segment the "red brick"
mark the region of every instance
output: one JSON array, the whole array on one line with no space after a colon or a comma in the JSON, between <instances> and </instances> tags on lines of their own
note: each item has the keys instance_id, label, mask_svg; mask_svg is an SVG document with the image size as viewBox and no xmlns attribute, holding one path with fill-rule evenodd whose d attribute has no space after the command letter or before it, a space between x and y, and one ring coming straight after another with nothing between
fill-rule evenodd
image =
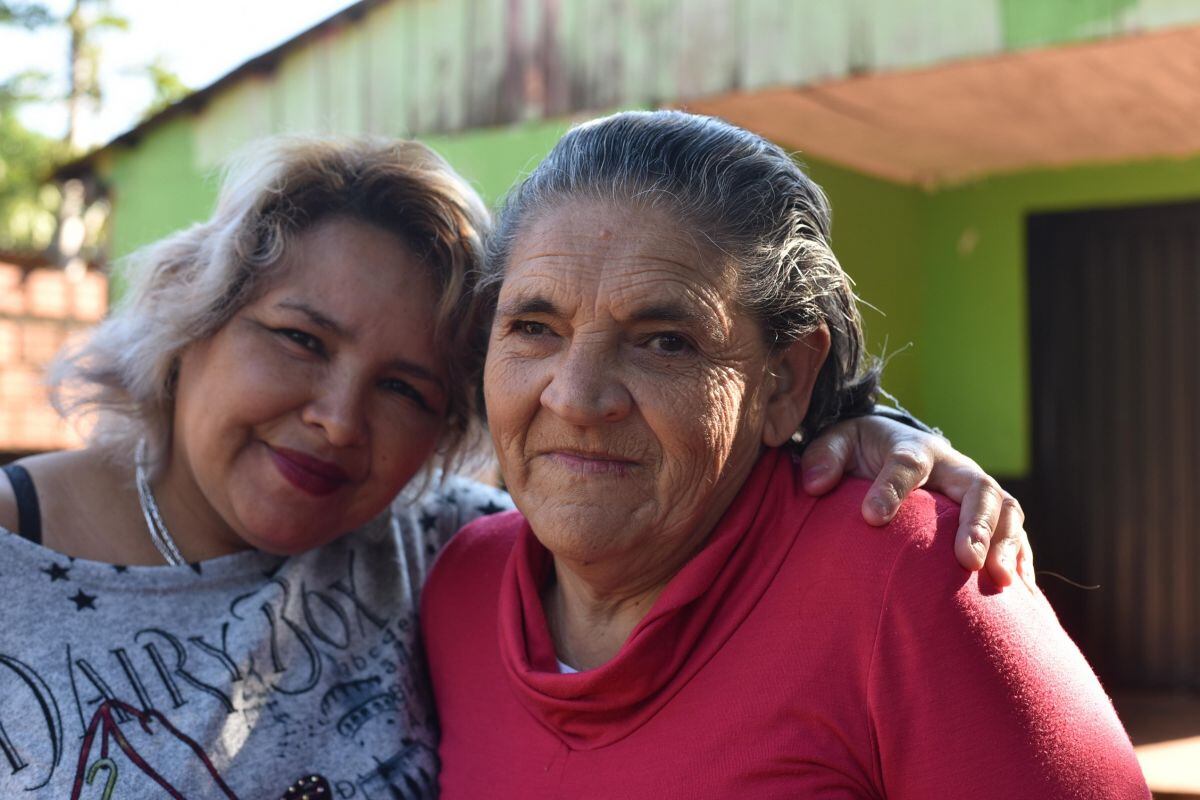
<instances>
[{"instance_id":1,"label":"red brick","mask_svg":"<svg viewBox=\"0 0 1200 800\"><path fill-rule=\"evenodd\" d=\"M15 365L6 367L0 374L0 404L11 409L16 409L44 402L45 390L41 381L41 373L37 370L25 365Z\"/></svg>"},{"instance_id":2,"label":"red brick","mask_svg":"<svg viewBox=\"0 0 1200 800\"><path fill-rule=\"evenodd\" d=\"M42 321L28 320L22 324L22 358L25 363L37 367L44 367L57 353L64 343L66 336L66 328L58 321Z\"/></svg>"},{"instance_id":3,"label":"red brick","mask_svg":"<svg viewBox=\"0 0 1200 800\"><path fill-rule=\"evenodd\" d=\"M23 449L39 450L56 448L63 439L63 426L59 417L51 408L44 406L35 406L26 408L23 423L23 429L19 434L25 446Z\"/></svg>"},{"instance_id":4,"label":"red brick","mask_svg":"<svg viewBox=\"0 0 1200 800\"><path fill-rule=\"evenodd\" d=\"M108 284L105 276L96 272L89 272L74 288L73 316L79 320L92 322L102 319L107 310L108 300Z\"/></svg>"},{"instance_id":5,"label":"red brick","mask_svg":"<svg viewBox=\"0 0 1200 800\"><path fill-rule=\"evenodd\" d=\"M70 296L67 279L63 272L53 269L34 269L26 279L26 301L27 311L30 315L53 318L66 318L70 311Z\"/></svg>"},{"instance_id":6,"label":"red brick","mask_svg":"<svg viewBox=\"0 0 1200 800\"><path fill-rule=\"evenodd\" d=\"M23 272L20 268L10 264L0 263L0 314L19 315L25 313L25 298L24 289L21 283Z\"/></svg>"},{"instance_id":7,"label":"red brick","mask_svg":"<svg viewBox=\"0 0 1200 800\"><path fill-rule=\"evenodd\" d=\"M9 365L17 363L21 357L21 343L20 330L17 322L12 320L0 318L0 370Z\"/></svg>"}]
</instances>

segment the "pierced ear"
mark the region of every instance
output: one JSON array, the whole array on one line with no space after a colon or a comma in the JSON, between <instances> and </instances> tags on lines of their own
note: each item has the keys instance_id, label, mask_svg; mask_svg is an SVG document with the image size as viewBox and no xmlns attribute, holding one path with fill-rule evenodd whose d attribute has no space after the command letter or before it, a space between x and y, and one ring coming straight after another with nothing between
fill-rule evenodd
<instances>
[{"instance_id":1,"label":"pierced ear","mask_svg":"<svg viewBox=\"0 0 1200 800\"><path fill-rule=\"evenodd\" d=\"M770 367L775 379L771 395L767 398L763 434L763 444L769 447L777 447L788 441L797 431L807 412L816 379L828 355L830 347L830 336L827 326L821 327L772 356Z\"/></svg>"}]
</instances>

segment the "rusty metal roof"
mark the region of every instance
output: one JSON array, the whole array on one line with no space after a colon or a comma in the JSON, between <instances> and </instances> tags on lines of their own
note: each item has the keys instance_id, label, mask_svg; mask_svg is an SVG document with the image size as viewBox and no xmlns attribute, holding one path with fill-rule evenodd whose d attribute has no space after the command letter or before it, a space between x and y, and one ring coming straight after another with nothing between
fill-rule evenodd
<instances>
[{"instance_id":1,"label":"rusty metal roof","mask_svg":"<svg viewBox=\"0 0 1200 800\"><path fill-rule=\"evenodd\" d=\"M1186 157L1200 154L1200 26L1189 27L1042 50L1016 52L925 69L874 74L799 88L732 94L687 105L690 110L717 115L806 154L896 182L934 188L990 174L1091 163L1110 163L1159 157Z\"/></svg>"}]
</instances>

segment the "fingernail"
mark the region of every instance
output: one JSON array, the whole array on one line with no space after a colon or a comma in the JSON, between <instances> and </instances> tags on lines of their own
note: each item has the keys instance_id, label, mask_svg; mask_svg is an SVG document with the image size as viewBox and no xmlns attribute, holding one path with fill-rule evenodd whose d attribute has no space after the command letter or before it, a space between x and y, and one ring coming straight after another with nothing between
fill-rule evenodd
<instances>
[{"instance_id":1,"label":"fingernail","mask_svg":"<svg viewBox=\"0 0 1200 800\"><path fill-rule=\"evenodd\" d=\"M880 499L876 499L871 502L871 506L878 515L883 518L886 519L890 517L892 513L892 507L887 501Z\"/></svg>"},{"instance_id":2,"label":"fingernail","mask_svg":"<svg viewBox=\"0 0 1200 800\"><path fill-rule=\"evenodd\" d=\"M820 485L822 478L829 474L829 464L815 464L804 470L804 486L807 487Z\"/></svg>"},{"instance_id":3,"label":"fingernail","mask_svg":"<svg viewBox=\"0 0 1200 800\"><path fill-rule=\"evenodd\" d=\"M816 481L829 472L829 465L822 463L818 463L805 469L803 473L803 478L806 483L811 483Z\"/></svg>"}]
</instances>

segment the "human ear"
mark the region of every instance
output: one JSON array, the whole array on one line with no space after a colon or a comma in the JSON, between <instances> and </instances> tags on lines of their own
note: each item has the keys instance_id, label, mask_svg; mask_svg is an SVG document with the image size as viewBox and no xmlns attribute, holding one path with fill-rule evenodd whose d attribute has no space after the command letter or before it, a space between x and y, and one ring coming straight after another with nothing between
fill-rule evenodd
<instances>
[{"instance_id":1,"label":"human ear","mask_svg":"<svg viewBox=\"0 0 1200 800\"><path fill-rule=\"evenodd\" d=\"M828 355L830 347L830 333L823 323L819 328L782 349L770 358L770 368L774 383L766 402L762 443L769 447L778 447L788 441L797 431L806 414L817 377Z\"/></svg>"}]
</instances>

